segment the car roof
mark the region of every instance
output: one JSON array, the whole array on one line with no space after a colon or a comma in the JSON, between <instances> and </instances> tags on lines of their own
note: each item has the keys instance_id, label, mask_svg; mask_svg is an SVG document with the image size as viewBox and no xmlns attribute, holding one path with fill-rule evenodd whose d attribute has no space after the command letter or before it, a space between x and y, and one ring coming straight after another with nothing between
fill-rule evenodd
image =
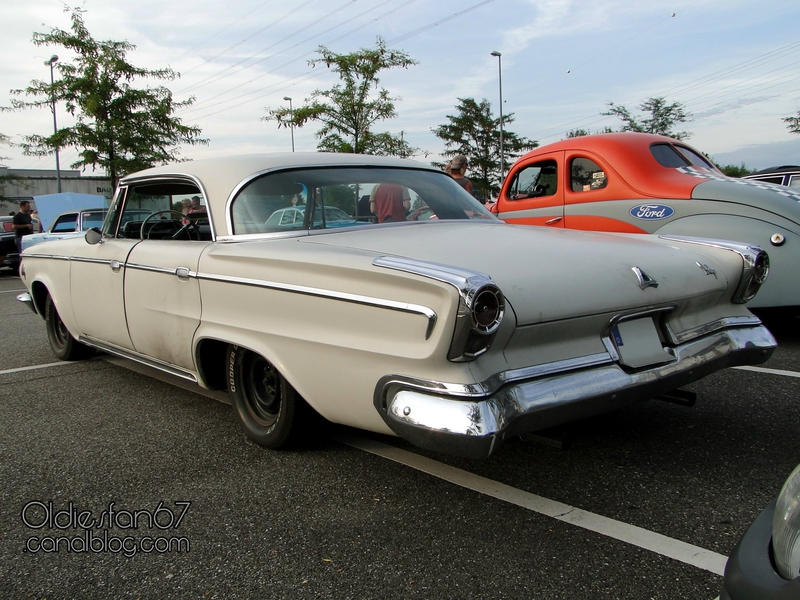
<instances>
[{"instance_id":1,"label":"car roof","mask_svg":"<svg viewBox=\"0 0 800 600\"><path fill-rule=\"evenodd\" d=\"M762 175L767 174L788 172L795 171L800 171L800 166L796 165L785 165L781 166L775 166L764 169L751 174L752 175Z\"/></svg>"},{"instance_id":2,"label":"car roof","mask_svg":"<svg viewBox=\"0 0 800 600\"><path fill-rule=\"evenodd\" d=\"M691 174L692 168L681 169L664 167L655 159L650 151L650 147L655 144L667 144L686 147L699 154L703 154L685 142L662 135L634 132L616 132L574 137L542 146L524 155L519 160L527 160L549 152L558 151L577 151L598 156L611 166L626 183L640 193L661 197L687 198L691 197L691 192L702 180ZM720 171L714 169L715 177L725 177Z\"/></svg>"},{"instance_id":3,"label":"car roof","mask_svg":"<svg viewBox=\"0 0 800 600\"><path fill-rule=\"evenodd\" d=\"M189 177L200 183L206 197L206 203L210 208L212 217L218 229L224 227L226 203L231 194L242 182L262 173L290 168L306 168L339 166L348 167L389 167L412 168L440 172L437 168L419 162L401 158L339 153L287 153L237 155L200 159L151 168L128 175L121 179L120 185L127 185L143 179L164 176Z\"/></svg>"}]
</instances>

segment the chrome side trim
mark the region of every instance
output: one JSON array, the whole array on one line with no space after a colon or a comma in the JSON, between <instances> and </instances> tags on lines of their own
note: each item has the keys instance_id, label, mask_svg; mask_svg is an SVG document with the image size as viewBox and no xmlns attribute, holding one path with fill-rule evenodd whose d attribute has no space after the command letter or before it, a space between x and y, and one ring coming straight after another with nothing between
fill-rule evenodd
<instances>
[{"instance_id":1,"label":"chrome side trim","mask_svg":"<svg viewBox=\"0 0 800 600\"><path fill-rule=\"evenodd\" d=\"M760 247L755 245L732 242L721 240L701 238L688 236L664 235L657 236L663 240L689 243L733 251L740 255L745 262L747 266L752 267L755 263L755 258L759 252L763 251Z\"/></svg>"},{"instance_id":2,"label":"chrome side trim","mask_svg":"<svg viewBox=\"0 0 800 600\"><path fill-rule=\"evenodd\" d=\"M98 340L89 336L82 335L78 337L80 342L97 349L112 354L134 361L195 383L198 383L198 379L195 373L187 369L141 354L140 353Z\"/></svg>"},{"instance_id":3,"label":"chrome side trim","mask_svg":"<svg viewBox=\"0 0 800 600\"><path fill-rule=\"evenodd\" d=\"M182 279L195 278L199 280L214 281L239 285L243 285L324 298L380 308L424 316L427 320L425 339L429 339L433 332L438 318L437 313L429 307L416 304L323 289L270 281L195 272L185 267L169 268L133 263L126 263L125 267L137 270L176 276ZM78 259L73 260L111 265L112 261L108 260Z\"/></svg>"},{"instance_id":4,"label":"chrome side trim","mask_svg":"<svg viewBox=\"0 0 800 600\"><path fill-rule=\"evenodd\" d=\"M111 266L115 262L120 262L110 259L94 259L92 258L78 257L73 256L68 258L68 260L76 262L96 264L107 265Z\"/></svg>"},{"instance_id":5,"label":"chrome side trim","mask_svg":"<svg viewBox=\"0 0 800 600\"><path fill-rule=\"evenodd\" d=\"M367 296L285 283L204 273L194 273L190 275L203 280L243 285L324 298L408 313L422 315L428 320L425 339L429 339L435 327L437 320L437 315L434 310L426 306Z\"/></svg>"},{"instance_id":6,"label":"chrome side trim","mask_svg":"<svg viewBox=\"0 0 800 600\"><path fill-rule=\"evenodd\" d=\"M26 253L21 257L25 260L30 259L46 259L68 261L72 259L68 256L63 255L43 254L36 254Z\"/></svg>"},{"instance_id":7,"label":"chrome side trim","mask_svg":"<svg viewBox=\"0 0 800 600\"><path fill-rule=\"evenodd\" d=\"M393 256L381 256L373 260L374 266L396 270L433 279L454 286L459 294L459 300L453 337L447 357L451 362L465 362L473 360L488 350L492 343L505 313L505 302L502 294L489 275L463 268L420 260ZM482 291L487 289L493 289L498 296L500 308L496 322L490 331L482 332L473 323L473 310L476 299ZM468 346L474 347L472 351L467 350ZM481 343L476 346L475 338Z\"/></svg>"},{"instance_id":8,"label":"chrome side trim","mask_svg":"<svg viewBox=\"0 0 800 600\"><path fill-rule=\"evenodd\" d=\"M179 270L183 274L185 270L186 277L196 277L196 273L184 267L173 268L159 267L134 263L126 263L126 267L130 269L173 275L177 275Z\"/></svg>"},{"instance_id":9,"label":"chrome side trim","mask_svg":"<svg viewBox=\"0 0 800 600\"><path fill-rule=\"evenodd\" d=\"M660 239L687 243L727 250L739 254L743 262L742 276L732 299L734 303L745 303L752 299L766 279L769 271L769 256L762 248L756 245L732 242L721 240L701 238L686 236L660 235ZM755 274L759 258L766 263L766 270L762 279L756 280ZM757 284L751 295L746 294L752 287L753 283Z\"/></svg>"},{"instance_id":10,"label":"chrome side trim","mask_svg":"<svg viewBox=\"0 0 800 600\"><path fill-rule=\"evenodd\" d=\"M448 265L407 258L390 256L383 256L373 259L373 265L419 275L450 284L457 288L459 292L467 293L471 283L477 279L487 283L492 281L490 276L479 272Z\"/></svg>"}]
</instances>

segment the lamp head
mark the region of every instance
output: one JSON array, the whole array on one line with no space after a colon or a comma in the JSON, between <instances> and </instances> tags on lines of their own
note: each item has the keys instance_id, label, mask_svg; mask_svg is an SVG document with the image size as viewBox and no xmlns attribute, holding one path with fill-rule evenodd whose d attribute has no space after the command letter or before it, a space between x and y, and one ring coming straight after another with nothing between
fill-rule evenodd
<instances>
[{"instance_id":1,"label":"lamp head","mask_svg":"<svg viewBox=\"0 0 800 600\"><path fill-rule=\"evenodd\" d=\"M493 56L499 57L502 56L501 52L497 51L492 51L490 54Z\"/></svg>"}]
</instances>

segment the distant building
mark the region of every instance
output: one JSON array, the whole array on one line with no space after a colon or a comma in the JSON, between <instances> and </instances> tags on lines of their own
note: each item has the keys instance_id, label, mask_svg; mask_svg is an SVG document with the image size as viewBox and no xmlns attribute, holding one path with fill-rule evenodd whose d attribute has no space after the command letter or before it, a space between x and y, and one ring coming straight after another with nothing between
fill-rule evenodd
<instances>
[{"instance_id":1,"label":"distant building","mask_svg":"<svg viewBox=\"0 0 800 600\"><path fill-rule=\"evenodd\" d=\"M21 169L14 169L0 166L0 214L7 214L12 210L17 210L19 201L37 196L58 193L57 170ZM85 176L78 170L62 170L60 172L62 192L103 195L110 200L113 194L110 177L102 176Z\"/></svg>"}]
</instances>

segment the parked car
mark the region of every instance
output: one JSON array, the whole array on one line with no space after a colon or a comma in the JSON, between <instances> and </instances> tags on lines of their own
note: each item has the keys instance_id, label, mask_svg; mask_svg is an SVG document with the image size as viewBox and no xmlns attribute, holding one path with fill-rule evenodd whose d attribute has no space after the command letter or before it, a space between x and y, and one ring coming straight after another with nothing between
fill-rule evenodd
<instances>
[{"instance_id":1,"label":"parked car","mask_svg":"<svg viewBox=\"0 0 800 600\"><path fill-rule=\"evenodd\" d=\"M265 223L269 225L294 228L303 228L305 220L305 206L291 207L279 209L272 213ZM319 211L315 212L313 227L333 227L353 225L357 221L340 209L333 206L326 206L323 211Z\"/></svg>"},{"instance_id":2,"label":"parked car","mask_svg":"<svg viewBox=\"0 0 800 600\"><path fill-rule=\"evenodd\" d=\"M759 181L792 187L793 188L800 188L800 166L796 165L787 165L781 166L771 167L743 177L743 179Z\"/></svg>"},{"instance_id":3,"label":"parked car","mask_svg":"<svg viewBox=\"0 0 800 600\"><path fill-rule=\"evenodd\" d=\"M281 447L305 429L310 408L332 422L401 437L421 447L468 457L487 457L507 438L651 399L725 367L762 363L776 347L775 339L745 305L765 281L769 267L767 252L752 246L690 238L587 233L512 226L497 219L442 170L395 158L326 153L290 153L200 160L146 170L122 178L102 229L90 229L84 236L35 246L24 252L21 277L29 292L18 297L44 318L52 351L62 360L78 359L94 348L127 357L213 389L227 389L247 436L266 447ZM427 204L436 219L332 227L316 218L333 201L344 207L383 183L407 188L414 205ZM206 230L170 209L178 195L202 195L208 210ZM305 206L303 227L291 230L268 221L297 194ZM131 210L151 210L147 218L125 221Z\"/></svg>"},{"instance_id":4,"label":"parked car","mask_svg":"<svg viewBox=\"0 0 800 600\"><path fill-rule=\"evenodd\" d=\"M800 598L800 464L785 482L776 499L767 506L748 529L730 556L726 565L720 600L792 600Z\"/></svg>"},{"instance_id":5,"label":"parked car","mask_svg":"<svg viewBox=\"0 0 800 600\"><path fill-rule=\"evenodd\" d=\"M6 267L10 268L16 273L18 270L20 261L19 256L19 251L16 242L16 235L13 226L13 216L0 216L0 267ZM32 221L35 231L39 231L39 221L33 216Z\"/></svg>"},{"instance_id":6,"label":"parked car","mask_svg":"<svg viewBox=\"0 0 800 600\"><path fill-rule=\"evenodd\" d=\"M697 236L734 240L770 249L771 279L750 307L800 307L800 279L797 275L797 266L800 262L800 190L781 188L755 181L725 176L700 152L680 141L662 136L640 133L610 133L572 138L538 148L517 160L510 170L493 211L501 218L512 223L572 229Z\"/></svg>"},{"instance_id":7,"label":"parked car","mask_svg":"<svg viewBox=\"0 0 800 600\"><path fill-rule=\"evenodd\" d=\"M101 227L107 212L103 209L89 209L78 211L69 211L61 214L55 219L47 232L24 236L22 240L22 247L23 251L32 246L45 242L83 236L85 231L93 227ZM146 216L152 211L142 210L138 211L130 210L126 220L136 220L140 221Z\"/></svg>"},{"instance_id":8,"label":"parked car","mask_svg":"<svg viewBox=\"0 0 800 600\"><path fill-rule=\"evenodd\" d=\"M39 243L59 239L65 239L71 237L80 237L88 228L101 226L106 213L106 211L101 209L77 211L71 211L63 213L56 218L47 232L28 235L23 237L22 242L22 247L23 251L29 247Z\"/></svg>"}]
</instances>

